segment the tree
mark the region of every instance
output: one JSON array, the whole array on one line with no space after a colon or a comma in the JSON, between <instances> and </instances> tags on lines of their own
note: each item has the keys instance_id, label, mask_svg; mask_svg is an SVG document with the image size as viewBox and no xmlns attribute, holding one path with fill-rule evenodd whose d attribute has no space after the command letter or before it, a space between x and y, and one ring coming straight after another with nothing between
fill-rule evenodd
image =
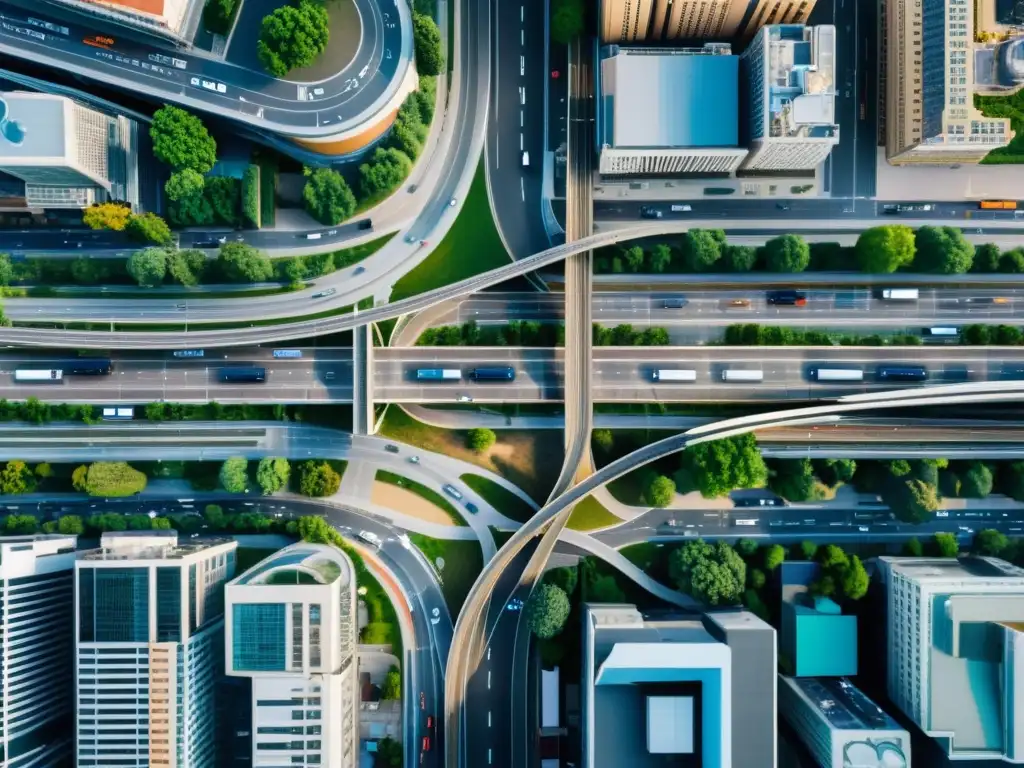
<instances>
[{"instance_id":1,"label":"tree","mask_svg":"<svg viewBox=\"0 0 1024 768\"><path fill-rule=\"evenodd\" d=\"M361 165L359 169L360 177L360 188L364 198L373 198L390 192L400 185L408 175L412 167L412 161L408 156L394 148L382 148L378 147L374 152L369 162Z\"/></svg>"},{"instance_id":2,"label":"tree","mask_svg":"<svg viewBox=\"0 0 1024 768\"><path fill-rule=\"evenodd\" d=\"M816 543L809 541L802 541L799 546L800 550L800 553L804 560L810 561L815 559L817 553L818 547Z\"/></svg>"},{"instance_id":3,"label":"tree","mask_svg":"<svg viewBox=\"0 0 1024 768\"><path fill-rule=\"evenodd\" d=\"M153 142L153 152L156 157L176 171L188 169L204 174L210 171L216 162L216 143L200 119L186 111L174 106L166 105L154 114L150 132L150 136Z\"/></svg>"},{"instance_id":4,"label":"tree","mask_svg":"<svg viewBox=\"0 0 1024 768\"><path fill-rule=\"evenodd\" d=\"M298 522L298 529L299 537L304 541L315 543L329 543L333 541L335 532L322 517L316 516L302 516Z\"/></svg>"},{"instance_id":5,"label":"tree","mask_svg":"<svg viewBox=\"0 0 1024 768\"><path fill-rule=\"evenodd\" d=\"M766 575L761 569L753 568L748 573L748 579L750 587L756 590L762 589L766 582Z\"/></svg>"},{"instance_id":6,"label":"tree","mask_svg":"<svg viewBox=\"0 0 1024 768\"><path fill-rule=\"evenodd\" d=\"M309 66L326 48L329 40L329 14L323 6L310 0L300 0L299 4L279 7L263 19L260 35L257 45L257 52L260 60L269 73L281 78L293 68Z\"/></svg>"},{"instance_id":7,"label":"tree","mask_svg":"<svg viewBox=\"0 0 1024 768\"><path fill-rule=\"evenodd\" d=\"M823 569L830 569L840 567L845 567L849 562L849 558L842 548L836 545L830 544L818 549L817 560Z\"/></svg>"},{"instance_id":8,"label":"tree","mask_svg":"<svg viewBox=\"0 0 1024 768\"><path fill-rule=\"evenodd\" d=\"M167 263L167 252L160 248L147 248L132 253L127 262L126 268L130 276L142 287L153 287L161 284L166 273Z\"/></svg>"},{"instance_id":9,"label":"tree","mask_svg":"<svg viewBox=\"0 0 1024 768\"><path fill-rule=\"evenodd\" d=\"M568 596L561 588L549 583L542 583L536 587L530 597L525 609L527 624L536 637L543 639L549 639L560 633L570 613L570 604Z\"/></svg>"},{"instance_id":10,"label":"tree","mask_svg":"<svg viewBox=\"0 0 1024 768\"><path fill-rule=\"evenodd\" d=\"M955 535L951 533L939 532L934 535L934 543L940 557L949 558L956 558L959 552L959 545Z\"/></svg>"},{"instance_id":11,"label":"tree","mask_svg":"<svg viewBox=\"0 0 1024 768\"><path fill-rule=\"evenodd\" d=\"M983 529L978 531L974 538L973 549L978 553L985 556L998 556L1007 548L1009 541L1006 535L999 531L994 529Z\"/></svg>"},{"instance_id":12,"label":"tree","mask_svg":"<svg viewBox=\"0 0 1024 768\"><path fill-rule=\"evenodd\" d=\"M147 478L145 474L133 468L125 462L96 462L89 465L85 478L84 489L90 496L111 497L124 497L137 494L146 488Z\"/></svg>"},{"instance_id":13,"label":"tree","mask_svg":"<svg viewBox=\"0 0 1024 768\"><path fill-rule=\"evenodd\" d=\"M83 223L91 229L96 230L104 230L123 231L127 226L131 213L131 208L118 202L95 203L83 212Z\"/></svg>"},{"instance_id":14,"label":"tree","mask_svg":"<svg viewBox=\"0 0 1024 768\"><path fill-rule=\"evenodd\" d=\"M746 580L746 565L737 552L722 540L713 545L699 539L688 543L671 553L669 560L670 577L680 590L707 604L714 605L728 605L738 603L743 593Z\"/></svg>"},{"instance_id":15,"label":"tree","mask_svg":"<svg viewBox=\"0 0 1024 768\"><path fill-rule=\"evenodd\" d=\"M15 279L15 275L13 266L10 255L5 253L0 253L0 285L7 286Z\"/></svg>"},{"instance_id":16,"label":"tree","mask_svg":"<svg viewBox=\"0 0 1024 768\"><path fill-rule=\"evenodd\" d=\"M401 768L404 757L404 747L400 742L396 741L390 737L385 737L377 742L377 745L373 768Z\"/></svg>"},{"instance_id":17,"label":"tree","mask_svg":"<svg viewBox=\"0 0 1024 768\"><path fill-rule=\"evenodd\" d=\"M828 459L811 460L814 472L821 481L831 488L841 483L847 483L852 480L856 471L856 461L852 459Z\"/></svg>"},{"instance_id":18,"label":"tree","mask_svg":"<svg viewBox=\"0 0 1024 768\"><path fill-rule=\"evenodd\" d=\"M905 477L911 473L911 466L909 461L905 459L893 459L885 463L890 474L895 477Z\"/></svg>"},{"instance_id":19,"label":"tree","mask_svg":"<svg viewBox=\"0 0 1024 768\"><path fill-rule=\"evenodd\" d=\"M919 557L923 556L923 546L919 539L913 537L904 544L904 553L909 556L915 557Z\"/></svg>"},{"instance_id":20,"label":"tree","mask_svg":"<svg viewBox=\"0 0 1024 768\"><path fill-rule=\"evenodd\" d=\"M994 482L992 470L984 463L975 461L970 463L965 471L959 475L961 480L960 496L967 498L984 498L991 494Z\"/></svg>"},{"instance_id":21,"label":"tree","mask_svg":"<svg viewBox=\"0 0 1024 768\"><path fill-rule=\"evenodd\" d=\"M972 272L984 273L994 273L999 271L999 267L1000 259L1002 254L1000 248L993 243L979 245L975 249L971 269Z\"/></svg>"},{"instance_id":22,"label":"tree","mask_svg":"<svg viewBox=\"0 0 1024 768\"><path fill-rule=\"evenodd\" d=\"M778 544L774 544L764 548L764 567L767 571L772 572L785 561L785 548Z\"/></svg>"},{"instance_id":23,"label":"tree","mask_svg":"<svg viewBox=\"0 0 1024 768\"><path fill-rule=\"evenodd\" d=\"M972 266L975 250L973 245L968 242L959 228L944 226L940 227L925 225L918 229L915 237L916 253L914 265L918 271L941 274L960 274L968 272Z\"/></svg>"},{"instance_id":24,"label":"tree","mask_svg":"<svg viewBox=\"0 0 1024 768\"><path fill-rule=\"evenodd\" d=\"M40 479L44 479L52 477L53 473L52 465L47 462L41 462L35 466L33 471L35 476Z\"/></svg>"},{"instance_id":25,"label":"tree","mask_svg":"<svg viewBox=\"0 0 1024 768\"><path fill-rule=\"evenodd\" d=\"M155 517L150 520L151 530L172 530L173 527L169 518L165 517Z\"/></svg>"},{"instance_id":26,"label":"tree","mask_svg":"<svg viewBox=\"0 0 1024 768\"><path fill-rule=\"evenodd\" d=\"M775 470L769 480L769 486L773 491L787 500L799 502L820 499L817 486L817 482L811 460L806 459L784 460L774 462Z\"/></svg>"},{"instance_id":27,"label":"tree","mask_svg":"<svg viewBox=\"0 0 1024 768\"><path fill-rule=\"evenodd\" d=\"M1002 492L1019 501L1024 501L1024 461L1016 461L1008 464L1004 464L1000 471L1000 487Z\"/></svg>"},{"instance_id":28,"label":"tree","mask_svg":"<svg viewBox=\"0 0 1024 768\"><path fill-rule=\"evenodd\" d=\"M914 256L914 234L911 228L901 225L883 225L865 230L859 237L855 248L855 252L862 271L868 273L891 273L902 267L912 263Z\"/></svg>"},{"instance_id":29,"label":"tree","mask_svg":"<svg viewBox=\"0 0 1024 768\"><path fill-rule=\"evenodd\" d=\"M23 535L34 534L38 529L38 521L36 517L32 515L22 514L13 514L8 516L5 522L5 533L13 535Z\"/></svg>"},{"instance_id":30,"label":"tree","mask_svg":"<svg viewBox=\"0 0 1024 768\"><path fill-rule=\"evenodd\" d=\"M663 273L668 270L672 259L672 253L670 247L664 244L656 244L651 250L649 254L649 268L652 273Z\"/></svg>"},{"instance_id":31,"label":"tree","mask_svg":"<svg viewBox=\"0 0 1024 768\"><path fill-rule=\"evenodd\" d=\"M750 433L698 444L687 449L682 453L681 468L693 478L694 485L704 497L711 498L724 495L735 489L763 487L768 480L768 472L757 446L755 437Z\"/></svg>"},{"instance_id":32,"label":"tree","mask_svg":"<svg viewBox=\"0 0 1024 768\"><path fill-rule=\"evenodd\" d=\"M865 596L869 586L870 580L861 560L858 555L852 555L848 566L843 569L838 581L843 596L849 600L859 600Z\"/></svg>"},{"instance_id":33,"label":"tree","mask_svg":"<svg viewBox=\"0 0 1024 768\"><path fill-rule=\"evenodd\" d=\"M257 468L256 479L264 495L268 495L278 491L287 486L290 474L290 466L287 459L280 457L266 457L261 459Z\"/></svg>"},{"instance_id":34,"label":"tree","mask_svg":"<svg viewBox=\"0 0 1024 768\"><path fill-rule=\"evenodd\" d=\"M484 428L474 428L467 431L467 446L473 451L477 453L484 453L494 445L496 441L496 435L492 430Z\"/></svg>"},{"instance_id":35,"label":"tree","mask_svg":"<svg viewBox=\"0 0 1024 768\"><path fill-rule=\"evenodd\" d=\"M721 245L724 240L724 235L720 238L714 230L691 229L684 236L682 242L682 251L684 264L688 271L696 272L707 271L721 258Z\"/></svg>"},{"instance_id":36,"label":"tree","mask_svg":"<svg viewBox=\"0 0 1024 768\"><path fill-rule=\"evenodd\" d=\"M230 493L243 493L248 485L248 460L243 457L231 457L224 461L219 472L219 481L222 487Z\"/></svg>"},{"instance_id":37,"label":"tree","mask_svg":"<svg viewBox=\"0 0 1024 768\"><path fill-rule=\"evenodd\" d=\"M736 543L736 551L742 556L746 558L750 557L756 553L758 547L757 542L752 539L746 538L741 538Z\"/></svg>"},{"instance_id":38,"label":"tree","mask_svg":"<svg viewBox=\"0 0 1024 768\"><path fill-rule=\"evenodd\" d=\"M614 437L611 429L594 429L591 434L592 446L600 453L606 456L610 455L614 446Z\"/></svg>"},{"instance_id":39,"label":"tree","mask_svg":"<svg viewBox=\"0 0 1024 768\"><path fill-rule=\"evenodd\" d=\"M303 198L307 212L323 225L334 225L352 216L356 207L356 198L341 174L328 168L320 168L313 170L305 169L306 181L303 191Z\"/></svg>"},{"instance_id":40,"label":"tree","mask_svg":"<svg viewBox=\"0 0 1024 768\"><path fill-rule=\"evenodd\" d=\"M791 234L786 234L767 241L764 246L764 253L766 268L769 272L782 273L792 273L803 272L808 266L810 262L810 247L799 235Z\"/></svg>"},{"instance_id":41,"label":"tree","mask_svg":"<svg viewBox=\"0 0 1024 768\"><path fill-rule=\"evenodd\" d=\"M172 251L168 254L167 265L167 271L172 280L186 287L191 287L198 284L206 268L207 262L206 256L201 250L187 249L178 251Z\"/></svg>"},{"instance_id":42,"label":"tree","mask_svg":"<svg viewBox=\"0 0 1024 768\"><path fill-rule=\"evenodd\" d=\"M165 193L169 200L176 202L188 198L196 197L202 195L205 184L204 176L192 168L185 168L172 174L164 185Z\"/></svg>"},{"instance_id":43,"label":"tree","mask_svg":"<svg viewBox=\"0 0 1024 768\"><path fill-rule=\"evenodd\" d=\"M586 595L588 602L601 603L620 603L625 602L625 594L614 577L608 573L601 575L594 575L588 583Z\"/></svg>"},{"instance_id":44,"label":"tree","mask_svg":"<svg viewBox=\"0 0 1024 768\"><path fill-rule=\"evenodd\" d=\"M129 236L137 242L159 245L170 245L173 241L173 236L166 222L160 217L153 213L144 213L142 214L133 214L130 218L126 230Z\"/></svg>"},{"instance_id":45,"label":"tree","mask_svg":"<svg viewBox=\"0 0 1024 768\"><path fill-rule=\"evenodd\" d=\"M1024 273L1024 252L1020 249L1012 249L1012 250L1004 252L1000 258L999 267L999 272L1017 274Z\"/></svg>"},{"instance_id":46,"label":"tree","mask_svg":"<svg viewBox=\"0 0 1024 768\"><path fill-rule=\"evenodd\" d=\"M226 280L238 283L267 281L273 277L273 266L269 259L264 253L253 247L244 243L234 242L229 242L222 245L219 250L217 264L219 270Z\"/></svg>"},{"instance_id":47,"label":"tree","mask_svg":"<svg viewBox=\"0 0 1024 768\"><path fill-rule=\"evenodd\" d=\"M80 465L72 472L72 487L79 492L86 492L87 486L88 465Z\"/></svg>"},{"instance_id":48,"label":"tree","mask_svg":"<svg viewBox=\"0 0 1024 768\"><path fill-rule=\"evenodd\" d=\"M932 513L938 509L938 499L937 490L934 486L917 479L900 479L887 484L882 493L883 499L898 520L909 523L918 524L930 519Z\"/></svg>"},{"instance_id":49,"label":"tree","mask_svg":"<svg viewBox=\"0 0 1024 768\"><path fill-rule=\"evenodd\" d=\"M392 665L386 675L381 695L383 700L397 700L401 699L401 675L398 667Z\"/></svg>"},{"instance_id":50,"label":"tree","mask_svg":"<svg viewBox=\"0 0 1024 768\"><path fill-rule=\"evenodd\" d=\"M417 72L421 75L434 76L441 74L444 68L444 52L440 32L437 25L430 16L413 12L413 35L415 60Z\"/></svg>"},{"instance_id":51,"label":"tree","mask_svg":"<svg viewBox=\"0 0 1024 768\"><path fill-rule=\"evenodd\" d=\"M643 494L643 500L651 507L664 508L670 505L675 495L676 487L672 479L660 474L650 473L645 480Z\"/></svg>"},{"instance_id":52,"label":"tree","mask_svg":"<svg viewBox=\"0 0 1024 768\"><path fill-rule=\"evenodd\" d=\"M575 590L578 581L579 575L577 567L573 566L564 566L546 571L544 575L544 582L552 584L560 588L568 595L572 595Z\"/></svg>"},{"instance_id":53,"label":"tree","mask_svg":"<svg viewBox=\"0 0 1024 768\"><path fill-rule=\"evenodd\" d=\"M551 11L551 38L561 45L567 45L584 31L584 25L585 13L583 0L553 0Z\"/></svg>"},{"instance_id":54,"label":"tree","mask_svg":"<svg viewBox=\"0 0 1024 768\"><path fill-rule=\"evenodd\" d=\"M0 474L0 493L11 495L28 493L34 490L36 485L36 478L25 462L20 460L13 460L8 462Z\"/></svg>"},{"instance_id":55,"label":"tree","mask_svg":"<svg viewBox=\"0 0 1024 768\"><path fill-rule=\"evenodd\" d=\"M299 491L304 495L312 497L322 497L334 495L340 487L341 477L326 461L305 461L299 467Z\"/></svg>"},{"instance_id":56,"label":"tree","mask_svg":"<svg viewBox=\"0 0 1024 768\"><path fill-rule=\"evenodd\" d=\"M127 517L127 525L129 530L141 531L143 530L151 530L151 521L148 515L144 514L134 514Z\"/></svg>"},{"instance_id":57,"label":"tree","mask_svg":"<svg viewBox=\"0 0 1024 768\"><path fill-rule=\"evenodd\" d=\"M737 273L742 272L747 272L754 268L757 258L757 249L752 246L738 245L727 245L722 248L721 266L725 271Z\"/></svg>"},{"instance_id":58,"label":"tree","mask_svg":"<svg viewBox=\"0 0 1024 768\"><path fill-rule=\"evenodd\" d=\"M57 532L66 535L82 535L84 532L84 523L81 517L77 515L64 515L59 518L57 522Z\"/></svg>"}]
</instances>

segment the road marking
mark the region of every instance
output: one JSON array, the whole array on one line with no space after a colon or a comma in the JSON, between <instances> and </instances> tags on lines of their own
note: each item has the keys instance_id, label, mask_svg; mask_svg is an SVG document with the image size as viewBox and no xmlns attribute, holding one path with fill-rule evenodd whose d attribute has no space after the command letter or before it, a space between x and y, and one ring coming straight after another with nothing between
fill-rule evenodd
<instances>
[{"instance_id":1,"label":"road marking","mask_svg":"<svg viewBox=\"0 0 1024 768\"><path fill-rule=\"evenodd\" d=\"M520 114L520 127L523 128L524 126L524 119L523 112L521 109Z\"/></svg>"},{"instance_id":2,"label":"road marking","mask_svg":"<svg viewBox=\"0 0 1024 768\"><path fill-rule=\"evenodd\" d=\"M491 748L489 748L488 751L488 765L493 764L493 753Z\"/></svg>"},{"instance_id":3,"label":"road marking","mask_svg":"<svg viewBox=\"0 0 1024 768\"><path fill-rule=\"evenodd\" d=\"M521 29L521 46L524 46L525 42L523 29Z\"/></svg>"},{"instance_id":4,"label":"road marking","mask_svg":"<svg viewBox=\"0 0 1024 768\"><path fill-rule=\"evenodd\" d=\"M523 202L525 202L524 180L521 176L520 180L521 184L521 197Z\"/></svg>"},{"instance_id":5,"label":"road marking","mask_svg":"<svg viewBox=\"0 0 1024 768\"><path fill-rule=\"evenodd\" d=\"M488 728L492 727L492 712L488 710Z\"/></svg>"},{"instance_id":6,"label":"road marking","mask_svg":"<svg viewBox=\"0 0 1024 768\"><path fill-rule=\"evenodd\" d=\"M488 671L487 680L487 688L490 689L491 687L491 671Z\"/></svg>"},{"instance_id":7,"label":"road marking","mask_svg":"<svg viewBox=\"0 0 1024 768\"><path fill-rule=\"evenodd\" d=\"M521 4L520 11L520 19L522 23L524 20L524 8Z\"/></svg>"},{"instance_id":8,"label":"road marking","mask_svg":"<svg viewBox=\"0 0 1024 768\"><path fill-rule=\"evenodd\" d=\"M487 652L487 660L489 661L491 657L491 649L492 648L488 647Z\"/></svg>"},{"instance_id":9,"label":"road marking","mask_svg":"<svg viewBox=\"0 0 1024 768\"><path fill-rule=\"evenodd\" d=\"M523 134L521 131L520 136L520 151L523 151L524 145L524 141Z\"/></svg>"}]
</instances>

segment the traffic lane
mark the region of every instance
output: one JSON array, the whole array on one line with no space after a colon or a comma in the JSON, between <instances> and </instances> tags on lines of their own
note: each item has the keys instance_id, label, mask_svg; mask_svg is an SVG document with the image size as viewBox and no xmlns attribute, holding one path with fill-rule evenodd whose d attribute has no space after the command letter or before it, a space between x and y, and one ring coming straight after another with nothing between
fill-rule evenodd
<instances>
[{"instance_id":1,"label":"traffic lane","mask_svg":"<svg viewBox=\"0 0 1024 768\"><path fill-rule=\"evenodd\" d=\"M887 219L896 224L907 216L922 220L963 219L979 220L986 229L996 223L1017 221L1014 211L980 210L977 202L945 201L930 201L926 199L905 202L930 202L934 208L929 211L917 211L903 215L886 214L883 206L888 203L870 201L867 207L853 208L850 201L827 198L796 199L781 201L761 199L712 200L705 198L697 200L670 200L594 199L594 218L598 221L642 220L641 208L653 209L661 212L660 221L740 218L784 220L874 217ZM737 232L724 221L719 225L728 232ZM689 206L690 210L673 210L672 205ZM978 227L959 225L971 232ZM791 233L802 234L799 229L788 229Z\"/></svg>"}]
</instances>

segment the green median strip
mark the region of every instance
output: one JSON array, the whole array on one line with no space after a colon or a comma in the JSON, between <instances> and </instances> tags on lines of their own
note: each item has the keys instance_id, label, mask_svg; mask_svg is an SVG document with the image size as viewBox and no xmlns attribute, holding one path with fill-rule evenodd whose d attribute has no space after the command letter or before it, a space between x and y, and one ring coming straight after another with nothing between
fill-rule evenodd
<instances>
[{"instance_id":1,"label":"green median strip","mask_svg":"<svg viewBox=\"0 0 1024 768\"><path fill-rule=\"evenodd\" d=\"M520 497L488 478L468 473L460 476L460 480L504 516L521 523L527 522L535 513L535 509Z\"/></svg>"},{"instance_id":2,"label":"green median strip","mask_svg":"<svg viewBox=\"0 0 1024 768\"><path fill-rule=\"evenodd\" d=\"M404 488L419 496L448 514L454 524L460 526L468 526L467 522L460 512L440 494L418 482L386 470L377 470L374 480Z\"/></svg>"},{"instance_id":3,"label":"green median strip","mask_svg":"<svg viewBox=\"0 0 1024 768\"><path fill-rule=\"evenodd\" d=\"M591 496L587 496L575 506L569 518L568 525L572 530L588 531L619 524L625 521L612 513L597 500Z\"/></svg>"},{"instance_id":4,"label":"green median strip","mask_svg":"<svg viewBox=\"0 0 1024 768\"><path fill-rule=\"evenodd\" d=\"M469 591L483 567L483 561L480 544L475 540L442 540L414 533L410 537L411 542L418 547L439 575L444 596L453 620L457 617Z\"/></svg>"}]
</instances>

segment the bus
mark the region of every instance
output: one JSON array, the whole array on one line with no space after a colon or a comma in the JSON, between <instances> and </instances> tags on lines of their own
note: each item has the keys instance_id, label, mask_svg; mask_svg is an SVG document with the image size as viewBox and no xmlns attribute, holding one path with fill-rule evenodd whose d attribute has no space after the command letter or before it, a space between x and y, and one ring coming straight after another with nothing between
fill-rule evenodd
<instances>
[{"instance_id":1,"label":"bus","mask_svg":"<svg viewBox=\"0 0 1024 768\"><path fill-rule=\"evenodd\" d=\"M919 298L919 289L913 288L896 288L892 289L882 289L881 296L882 300L903 301L917 301Z\"/></svg>"},{"instance_id":2,"label":"bus","mask_svg":"<svg viewBox=\"0 0 1024 768\"><path fill-rule=\"evenodd\" d=\"M432 381L459 380L463 377L460 369L416 369L416 379L419 381Z\"/></svg>"},{"instance_id":3,"label":"bus","mask_svg":"<svg viewBox=\"0 0 1024 768\"><path fill-rule=\"evenodd\" d=\"M52 383L57 383L62 381L63 377L63 371L59 369L16 369L14 375L15 382Z\"/></svg>"},{"instance_id":4,"label":"bus","mask_svg":"<svg viewBox=\"0 0 1024 768\"><path fill-rule=\"evenodd\" d=\"M63 373L66 375L109 375L112 371L112 363L110 359L96 358L80 358L65 363L63 367Z\"/></svg>"},{"instance_id":5,"label":"bus","mask_svg":"<svg viewBox=\"0 0 1024 768\"><path fill-rule=\"evenodd\" d=\"M758 519L748 519L734 519L734 525L741 526L753 526L758 523Z\"/></svg>"},{"instance_id":6,"label":"bus","mask_svg":"<svg viewBox=\"0 0 1024 768\"><path fill-rule=\"evenodd\" d=\"M728 382L761 382L763 379L763 370L727 369L722 372L722 380Z\"/></svg>"},{"instance_id":7,"label":"bus","mask_svg":"<svg viewBox=\"0 0 1024 768\"><path fill-rule=\"evenodd\" d=\"M652 380L656 382L696 382L696 370L672 369L657 369L652 371Z\"/></svg>"},{"instance_id":8,"label":"bus","mask_svg":"<svg viewBox=\"0 0 1024 768\"><path fill-rule=\"evenodd\" d=\"M819 382L830 381L858 382L863 381L864 375L862 370L856 369L820 368L811 369L811 378Z\"/></svg>"},{"instance_id":9,"label":"bus","mask_svg":"<svg viewBox=\"0 0 1024 768\"><path fill-rule=\"evenodd\" d=\"M473 369L469 374L470 378L479 381L513 381L515 378L515 371L513 367L484 367Z\"/></svg>"},{"instance_id":10,"label":"bus","mask_svg":"<svg viewBox=\"0 0 1024 768\"><path fill-rule=\"evenodd\" d=\"M979 202L979 208L983 210L1017 210L1017 201L1006 201L984 200Z\"/></svg>"},{"instance_id":11,"label":"bus","mask_svg":"<svg viewBox=\"0 0 1024 768\"><path fill-rule=\"evenodd\" d=\"M238 383L264 383L266 376L266 369L262 367L230 367L220 369L220 379L223 382Z\"/></svg>"},{"instance_id":12,"label":"bus","mask_svg":"<svg viewBox=\"0 0 1024 768\"><path fill-rule=\"evenodd\" d=\"M888 365L886 366L879 366L876 371L877 378L882 381L909 382L924 382L927 378L927 369L922 366L896 365Z\"/></svg>"},{"instance_id":13,"label":"bus","mask_svg":"<svg viewBox=\"0 0 1024 768\"><path fill-rule=\"evenodd\" d=\"M273 358L278 359L299 359L303 357L302 351L299 349L275 349L272 353Z\"/></svg>"},{"instance_id":14,"label":"bus","mask_svg":"<svg viewBox=\"0 0 1024 768\"><path fill-rule=\"evenodd\" d=\"M102 418L105 420L130 420L134 418L134 408L130 407L103 407L102 412Z\"/></svg>"},{"instance_id":15,"label":"bus","mask_svg":"<svg viewBox=\"0 0 1024 768\"><path fill-rule=\"evenodd\" d=\"M960 334L960 328L951 326L946 327L942 326L937 326L935 327L928 327L921 329L924 336L936 338L957 338Z\"/></svg>"},{"instance_id":16,"label":"bus","mask_svg":"<svg viewBox=\"0 0 1024 768\"><path fill-rule=\"evenodd\" d=\"M174 350L172 355L177 358L203 358L205 354L204 350L200 349L187 349L183 350Z\"/></svg>"}]
</instances>

